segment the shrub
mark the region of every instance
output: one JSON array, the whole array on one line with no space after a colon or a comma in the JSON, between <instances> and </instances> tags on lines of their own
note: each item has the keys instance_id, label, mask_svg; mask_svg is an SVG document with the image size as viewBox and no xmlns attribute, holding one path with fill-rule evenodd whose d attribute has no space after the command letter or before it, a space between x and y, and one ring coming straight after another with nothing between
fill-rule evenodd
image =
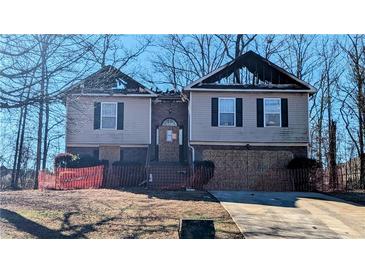
<instances>
[{"instance_id":1,"label":"shrub","mask_svg":"<svg viewBox=\"0 0 365 274\"><path fill-rule=\"evenodd\" d=\"M99 162L105 167L108 167L109 165L109 160L103 159Z\"/></svg>"},{"instance_id":2,"label":"shrub","mask_svg":"<svg viewBox=\"0 0 365 274\"><path fill-rule=\"evenodd\" d=\"M194 167L201 167L212 168L214 169L215 167L214 162L209 160L206 160L202 161L195 161L194 163Z\"/></svg>"},{"instance_id":3,"label":"shrub","mask_svg":"<svg viewBox=\"0 0 365 274\"><path fill-rule=\"evenodd\" d=\"M287 167L289 169L307 169L320 168L321 166L319 162L314 159L307 158L303 157L296 157L290 161Z\"/></svg>"},{"instance_id":4,"label":"shrub","mask_svg":"<svg viewBox=\"0 0 365 274\"><path fill-rule=\"evenodd\" d=\"M214 171L215 167L214 162L207 160L203 161L195 161L194 164L194 177L193 184L195 188L201 188L204 184L205 186L214 175Z\"/></svg>"},{"instance_id":5,"label":"shrub","mask_svg":"<svg viewBox=\"0 0 365 274\"><path fill-rule=\"evenodd\" d=\"M298 157L291 160L288 165L287 168L294 171L291 177L291 181L293 182L295 192L296 191L314 191L316 187L315 185L315 181L313 181L315 178L316 169L321 167L320 163L313 159L302 157Z\"/></svg>"},{"instance_id":6,"label":"shrub","mask_svg":"<svg viewBox=\"0 0 365 274\"><path fill-rule=\"evenodd\" d=\"M79 155L68 153L60 153L62 154L58 154L55 158L54 165L55 168L63 167L61 168L76 168L91 167L101 165L105 165L106 161L109 162L106 160L100 161L100 160L93 156L87 155Z\"/></svg>"},{"instance_id":7,"label":"shrub","mask_svg":"<svg viewBox=\"0 0 365 274\"><path fill-rule=\"evenodd\" d=\"M67 167L74 168L92 167L94 166L102 165L102 162L97 158L93 156L85 154L86 155L79 155L77 159L73 161L71 161L70 165Z\"/></svg>"},{"instance_id":8,"label":"shrub","mask_svg":"<svg viewBox=\"0 0 365 274\"><path fill-rule=\"evenodd\" d=\"M57 155L56 154L54 161L54 168L62 167L63 168L69 167L70 163L73 161L77 160L78 156L74 154L68 153L61 153Z\"/></svg>"}]
</instances>

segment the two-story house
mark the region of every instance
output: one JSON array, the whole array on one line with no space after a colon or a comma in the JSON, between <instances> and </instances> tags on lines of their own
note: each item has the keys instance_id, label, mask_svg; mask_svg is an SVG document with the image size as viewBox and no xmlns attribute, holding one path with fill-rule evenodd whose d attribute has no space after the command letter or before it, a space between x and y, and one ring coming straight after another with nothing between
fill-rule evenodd
<instances>
[{"instance_id":1,"label":"two-story house","mask_svg":"<svg viewBox=\"0 0 365 274\"><path fill-rule=\"evenodd\" d=\"M309 140L308 111L308 98L316 91L313 87L253 52L249 51L184 88L183 92L153 92L112 66L107 66L68 89L66 102L67 114L66 149L70 152L94 155L100 159L106 159L110 162L119 161L147 163L184 163L199 160L213 160L218 172L229 172L233 169L239 169L247 172L265 170L272 168L284 168L294 156L307 156Z\"/></svg>"}]
</instances>

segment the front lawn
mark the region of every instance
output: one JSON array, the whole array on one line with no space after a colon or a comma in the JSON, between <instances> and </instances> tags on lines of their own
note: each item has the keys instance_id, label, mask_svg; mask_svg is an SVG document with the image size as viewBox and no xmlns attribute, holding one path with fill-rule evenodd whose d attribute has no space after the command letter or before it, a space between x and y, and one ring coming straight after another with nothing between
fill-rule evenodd
<instances>
[{"instance_id":1,"label":"front lawn","mask_svg":"<svg viewBox=\"0 0 365 274\"><path fill-rule=\"evenodd\" d=\"M178 238L178 227L180 218L214 219L216 238L243 238L237 227L223 207L207 192L163 191L153 191L137 189L119 190L100 189L96 190L88 190L60 191L39 191L29 190L0 192L0 238Z\"/></svg>"}]
</instances>

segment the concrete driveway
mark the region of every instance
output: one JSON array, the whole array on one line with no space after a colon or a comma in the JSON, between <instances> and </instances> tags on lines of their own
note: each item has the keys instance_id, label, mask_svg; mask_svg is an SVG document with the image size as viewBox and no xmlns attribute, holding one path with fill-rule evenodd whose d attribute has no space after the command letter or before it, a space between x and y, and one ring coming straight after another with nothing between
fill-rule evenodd
<instances>
[{"instance_id":1,"label":"concrete driveway","mask_svg":"<svg viewBox=\"0 0 365 274\"><path fill-rule=\"evenodd\" d=\"M255 192L233 191L210 191L221 203L230 214L246 238L326 238L365 238L365 207L330 196L317 193L281 192Z\"/></svg>"}]
</instances>

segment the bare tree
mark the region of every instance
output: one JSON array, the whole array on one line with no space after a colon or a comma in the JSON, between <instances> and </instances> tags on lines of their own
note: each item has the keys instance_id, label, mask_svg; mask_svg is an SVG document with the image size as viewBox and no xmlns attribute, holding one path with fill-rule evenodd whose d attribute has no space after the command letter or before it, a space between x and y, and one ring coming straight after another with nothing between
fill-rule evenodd
<instances>
[{"instance_id":1,"label":"bare tree","mask_svg":"<svg viewBox=\"0 0 365 274\"><path fill-rule=\"evenodd\" d=\"M134 61L136 61L139 56L145 52L147 48L151 45L152 39L148 36L144 36L141 38L137 38L135 37L134 41L133 48L126 46L127 35L118 35L107 34L103 35L92 35L84 36L78 39L78 43L82 46L87 53L82 59L92 65L96 65L98 68L103 67L107 65L112 65L120 69L121 69L128 65Z\"/></svg>"},{"instance_id":2,"label":"bare tree","mask_svg":"<svg viewBox=\"0 0 365 274\"><path fill-rule=\"evenodd\" d=\"M252 35L242 34L238 34L236 35L218 35L218 36L223 43L224 45L224 51L228 58L232 60L236 59L238 57L248 50L249 47L254 41L257 36L256 34ZM239 83L241 83L241 76L238 68L234 73L234 82Z\"/></svg>"},{"instance_id":3,"label":"bare tree","mask_svg":"<svg viewBox=\"0 0 365 274\"><path fill-rule=\"evenodd\" d=\"M185 86L189 83L209 73L217 68L222 64L226 57L224 50L225 46L223 42L216 36L203 34L201 35L167 35L158 45L160 52L152 61L155 71L161 80L156 80L153 76L150 82L152 84L170 85L175 89L181 88Z\"/></svg>"},{"instance_id":4,"label":"bare tree","mask_svg":"<svg viewBox=\"0 0 365 274\"><path fill-rule=\"evenodd\" d=\"M2 60L3 66L0 73L0 87L1 91L0 102L0 107L9 110L19 108L19 118L13 165L12 182L12 186L15 188L18 180L20 164L22 161L22 152L24 145L24 136L29 108L38 107L38 116L37 121L32 122L33 128L37 128L36 148L35 159L35 179L37 182L37 175L38 171L41 167L46 168L49 136L49 125L50 121L49 117L51 104L59 104L64 88L80 78L84 71L85 65L78 62L87 53L79 45L80 38L78 36L56 35L37 35L15 36L1 36L0 43L0 55L2 55Z\"/></svg>"},{"instance_id":5,"label":"bare tree","mask_svg":"<svg viewBox=\"0 0 365 274\"><path fill-rule=\"evenodd\" d=\"M364 146L365 124L365 101L364 97L365 79L365 35L348 35L348 44L342 43L341 47L346 54L349 66L349 73L347 86L342 87L344 95L340 111L343 122L344 121L347 132L353 143L356 148L360 163L360 178L363 186L365 186L365 150Z\"/></svg>"},{"instance_id":6,"label":"bare tree","mask_svg":"<svg viewBox=\"0 0 365 274\"><path fill-rule=\"evenodd\" d=\"M336 131L337 125L335 119L333 118L334 114L333 104L338 92L340 79L342 72L339 59L340 53L336 37L325 36L320 38L317 52L319 69L318 70L319 77L318 86L318 91L313 100L313 107L316 107L315 115L311 117L315 124L314 128L317 133L317 138L311 141L313 145L316 140L317 144L317 159L321 162L323 162L322 151L325 150L327 155L326 160L329 170L329 177L330 185L334 188L336 180L336 164L337 144ZM327 129L324 130L325 122L325 118L327 118ZM327 140L327 147L324 147L324 140ZM320 99L317 106L316 99ZM324 135L324 131L328 133L326 137Z\"/></svg>"},{"instance_id":7,"label":"bare tree","mask_svg":"<svg viewBox=\"0 0 365 274\"><path fill-rule=\"evenodd\" d=\"M269 34L267 35L259 35L255 38L254 43L254 45L256 52L267 59L271 60L275 63L279 54L284 52L285 50L285 35L281 35Z\"/></svg>"},{"instance_id":8,"label":"bare tree","mask_svg":"<svg viewBox=\"0 0 365 274\"><path fill-rule=\"evenodd\" d=\"M317 36L313 35L305 35L301 34L299 35L286 35L284 39L284 49L278 53L278 60L280 65L285 69L294 74L297 78L311 82L314 70L318 62L317 57L315 54L314 48Z\"/></svg>"}]
</instances>

